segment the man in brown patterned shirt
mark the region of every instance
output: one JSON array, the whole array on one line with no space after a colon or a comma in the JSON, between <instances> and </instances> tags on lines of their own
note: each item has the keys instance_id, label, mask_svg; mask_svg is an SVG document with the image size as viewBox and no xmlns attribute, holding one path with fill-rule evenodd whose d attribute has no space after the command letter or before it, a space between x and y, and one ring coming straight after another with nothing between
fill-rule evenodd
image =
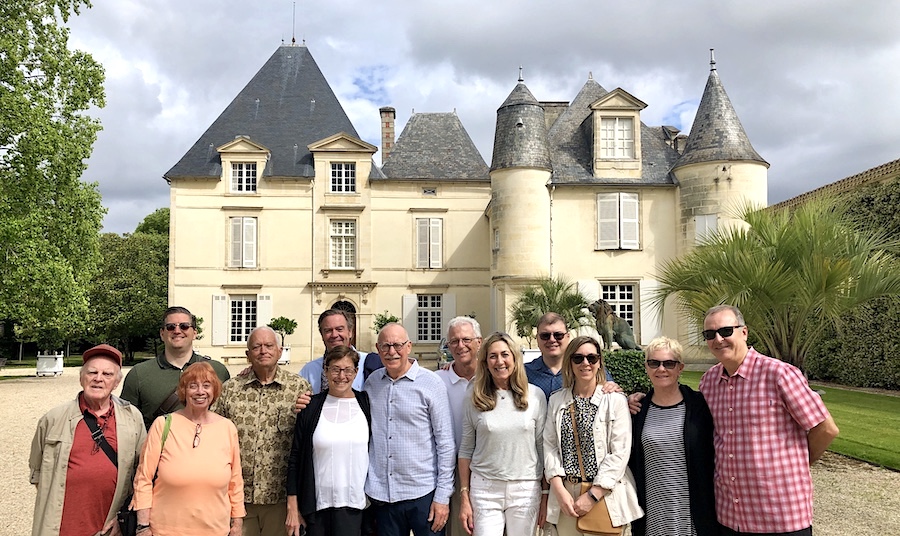
<instances>
[{"instance_id":1,"label":"man in brown patterned shirt","mask_svg":"<svg viewBox=\"0 0 900 536\"><path fill-rule=\"evenodd\" d=\"M279 367L277 363L282 351L276 333L266 325L254 329L248 338L246 354L250 363L249 373L236 376L225 383L220 397L213 408L216 412L234 422L239 434L246 512L243 525L243 536L284 536L287 513L286 496L287 463L292 443L296 416L294 406L301 394L311 392L311 387L308 381Z\"/></svg>"}]
</instances>

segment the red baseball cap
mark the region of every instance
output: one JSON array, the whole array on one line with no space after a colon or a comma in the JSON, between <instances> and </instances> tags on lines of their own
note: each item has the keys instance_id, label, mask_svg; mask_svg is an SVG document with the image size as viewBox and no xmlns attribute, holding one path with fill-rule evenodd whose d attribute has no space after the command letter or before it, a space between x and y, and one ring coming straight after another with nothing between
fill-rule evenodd
<instances>
[{"instance_id":1,"label":"red baseball cap","mask_svg":"<svg viewBox=\"0 0 900 536\"><path fill-rule=\"evenodd\" d=\"M91 348L83 353L83 363L87 363L90 359L97 358L106 358L114 362L121 367L122 365L122 356L121 352L111 345L105 344L101 344Z\"/></svg>"}]
</instances>

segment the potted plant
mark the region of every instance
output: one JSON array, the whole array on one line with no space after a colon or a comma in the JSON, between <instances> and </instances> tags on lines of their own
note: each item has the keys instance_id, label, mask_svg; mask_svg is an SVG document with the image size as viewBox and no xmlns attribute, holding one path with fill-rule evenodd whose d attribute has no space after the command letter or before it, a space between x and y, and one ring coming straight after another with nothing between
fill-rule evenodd
<instances>
[{"instance_id":1,"label":"potted plant","mask_svg":"<svg viewBox=\"0 0 900 536\"><path fill-rule=\"evenodd\" d=\"M281 336L282 354L278 364L290 364L290 347L285 345L285 339L286 335L293 334L298 325L296 321L283 316L279 316L271 320L268 326Z\"/></svg>"}]
</instances>

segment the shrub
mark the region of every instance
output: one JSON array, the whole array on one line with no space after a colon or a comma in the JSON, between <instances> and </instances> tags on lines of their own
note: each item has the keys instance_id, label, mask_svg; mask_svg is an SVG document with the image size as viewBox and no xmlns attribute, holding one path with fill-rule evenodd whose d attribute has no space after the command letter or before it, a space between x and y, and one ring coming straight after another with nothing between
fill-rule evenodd
<instances>
[{"instance_id":1,"label":"shrub","mask_svg":"<svg viewBox=\"0 0 900 536\"><path fill-rule=\"evenodd\" d=\"M643 352L638 350L618 350L610 352L604 351L604 362L609 372L613 377L615 382L628 394L636 392L648 392L651 385L644 366L645 357Z\"/></svg>"}]
</instances>

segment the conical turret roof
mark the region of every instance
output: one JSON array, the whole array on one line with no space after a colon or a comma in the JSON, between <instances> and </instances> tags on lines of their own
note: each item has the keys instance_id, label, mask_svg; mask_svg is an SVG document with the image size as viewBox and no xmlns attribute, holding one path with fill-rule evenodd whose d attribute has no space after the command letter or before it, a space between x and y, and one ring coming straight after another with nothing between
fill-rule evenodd
<instances>
[{"instance_id":1,"label":"conical turret roof","mask_svg":"<svg viewBox=\"0 0 900 536\"><path fill-rule=\"evenodd\" d=\"M498 108L492 159L491 170L520 167L550 169L550 159L547 140L547 132L543 108L521 79L502 105Z\"/></svg>"},{"instance_id":2,"label":"conical turret roof","mask_svg":"<svg viewBox=\"0 0 900 536\"><path fill-rule=\"evenodd\" d=\"M769 165L753 148L714 67L711 71L683 153L676 163L675 168L690 164L717 161L755 161L765 165Z\"/></svg>"}]
</instances>

